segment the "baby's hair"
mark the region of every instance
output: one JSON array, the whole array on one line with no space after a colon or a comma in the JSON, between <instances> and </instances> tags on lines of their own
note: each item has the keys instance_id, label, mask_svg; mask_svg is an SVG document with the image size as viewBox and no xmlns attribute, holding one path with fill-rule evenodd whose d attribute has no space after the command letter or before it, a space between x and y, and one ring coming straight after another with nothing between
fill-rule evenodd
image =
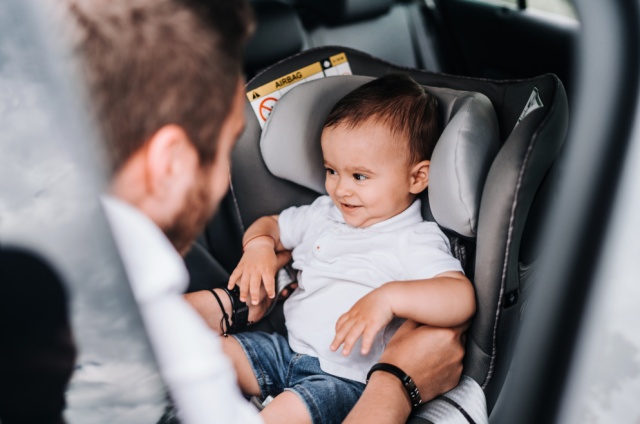
<instances>
[{"instance_id":1,"label":"baby's hair","mask_svg":"<svg viewBox=\"0 0 640 424\"><path fill-rule=\"evenodd\" d=\"M438 125L438 111L437 100L422 86L407 75L395 74L390 74L366 83L348 94L337 103L329 114L324 124L324 128L335 127L343 124L348 128L353 128L369 122L375 122L388 126L392 134L408 141L408 159L411 164L430 159L439 134Z\"/></svg>"}]
</instances>

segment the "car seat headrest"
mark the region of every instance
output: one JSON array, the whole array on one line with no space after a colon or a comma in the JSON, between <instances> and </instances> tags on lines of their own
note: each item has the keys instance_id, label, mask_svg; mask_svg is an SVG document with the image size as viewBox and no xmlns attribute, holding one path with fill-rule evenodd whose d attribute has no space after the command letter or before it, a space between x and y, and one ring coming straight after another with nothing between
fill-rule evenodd
<instances>
[{"instance_id":1,"label":"car seat headrest","mask_svg":"<svg viewBox=\"0 0 640 424\"><path fill-rule=\"evenodd\" d=\"M387 13L394 3L394 0L298 0L298 6L305 7L311 10L315 16L320 18L322 22L332 25L344 24L378 16Z\"/></svg>"},{"instance_id":2,"label":"car seat headrest","mask_svg":"<svg viewBox=\"0 0 640 424\"><path fill-rule=\"evenodd\" d=\"M428 194L430 208L437 223L465 237L475 237L480 200L485 179L492 162L500 147L498 123L494 108L487 97L479 93L434 87L426 87L437 98L444 129L435 147L431 160ZM373 79L361 76L336 76L304 83L290 90L276 103L262 132L260 143L261 154L268 170L275 176L325 194L324 180L325 176L320 140L323 124L334 105L349 92Z\"/></svg>"},{"instance_id":3,"label":"car seat headrest","mask_svg":"<svg viewBox=\"0 0 640 424\"><path fill-rule=\"evenodd\" d=\"M252 3L257 23L256 30L246 46L244 58L245 67L252 73L292 55L301 52L304 46L304 31L301 21L292 5L275 0L263 0Z\"/></svg>"}]
</instances>

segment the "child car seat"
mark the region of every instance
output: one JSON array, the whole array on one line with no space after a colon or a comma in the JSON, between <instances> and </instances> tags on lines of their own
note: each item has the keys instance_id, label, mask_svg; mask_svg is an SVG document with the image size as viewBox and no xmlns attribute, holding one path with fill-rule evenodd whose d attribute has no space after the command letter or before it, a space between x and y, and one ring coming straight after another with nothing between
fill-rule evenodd
<instances>
[{"instance_id":1,"label":"child car seat","mask_svg":"<svg viewBox=\"0 0 640 424\"><path fill-rule=\"evenodd\" d=\"M568 119L567 97L558 78L550 74L520 81L494 81L438 74L396 66L352 49L336 47L325 47L306 51L274 65L256 76L247 85L246 128L232 155L232 191L223 204L222 209L204 235L210 245L239 245L243 229L260 216L278 213L286 207L311 203L324 189L319 136L324 119L335 102L350 90L372 78L391 73L406 73L428 88L438 100L443 122L443 132L433 153L429 189L423 196L423 217L438 223L451 238L453 251L462 261L476 291L477 311L468 334L464 373L474 379L484 390L489 412L495 403L508 370L519 321L523 314L529 282L535 270L535 245L536 223L529 212L542 209L549 191L540 188L548 182L547 175L564 141ZM225 227L235 240L216 239L213 229ZM226 262L237 262L241 254L239 249L224 251ZM335 74L349 74L353 76L324 78ZM225 249L213 247L214 254ZM425 422L413 417L413 422Z\"/></svg>"}]
</instances>

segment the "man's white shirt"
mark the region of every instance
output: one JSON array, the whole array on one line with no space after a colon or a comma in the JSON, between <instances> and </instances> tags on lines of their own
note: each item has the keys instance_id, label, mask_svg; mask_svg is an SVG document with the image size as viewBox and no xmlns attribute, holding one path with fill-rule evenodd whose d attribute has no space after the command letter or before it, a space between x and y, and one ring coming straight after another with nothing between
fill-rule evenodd
<instances>
[{"instance_id":1,"label":"man's white shirt","mask_svg":"<svg viewBox=\"0 0 640 424\"><path fill-rule=\"evenodd\" d=\"M147 217L133 206L111 196L103 196L102 201L110 226L161 372L179 412L181 420L186 424L215 423L263 423L253 407L241 396L231 362L222 351L219 338L182 296L188 284L188 273L181 257L159 228Z\"/></svg>"}]
</instances>

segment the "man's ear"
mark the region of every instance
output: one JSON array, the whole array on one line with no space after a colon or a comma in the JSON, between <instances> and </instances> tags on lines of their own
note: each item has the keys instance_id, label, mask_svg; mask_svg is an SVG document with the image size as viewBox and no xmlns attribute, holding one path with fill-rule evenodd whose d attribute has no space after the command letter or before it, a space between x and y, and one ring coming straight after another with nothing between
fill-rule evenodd
<instances>
[{"instance_id":1,"label":"man's ear","mask_svg":"<svg viewBox=\"0 0 640 424\"><path fill-rule=\"evenodd\" d=\"M156 131L146 144L144 157L145 171L145 178L148 192L155 197L164 198L173 194L182 179L189 178L192 172L198 164L198 156L185 131L179 126L171 124L163 127Z\"/></svg>"},{"instance_id":2,"label":"man's ear","mask_svg":"<svg viewBox=\"0 0 640 424\"><path fill-rule=\"evenodd\" d=\"M409 191L413 194L418 194L425 190L428 184L430 161L426 160L420 162L413 166L411 170L410 181L410 186Z\"/></svg>"}]
</instances>

